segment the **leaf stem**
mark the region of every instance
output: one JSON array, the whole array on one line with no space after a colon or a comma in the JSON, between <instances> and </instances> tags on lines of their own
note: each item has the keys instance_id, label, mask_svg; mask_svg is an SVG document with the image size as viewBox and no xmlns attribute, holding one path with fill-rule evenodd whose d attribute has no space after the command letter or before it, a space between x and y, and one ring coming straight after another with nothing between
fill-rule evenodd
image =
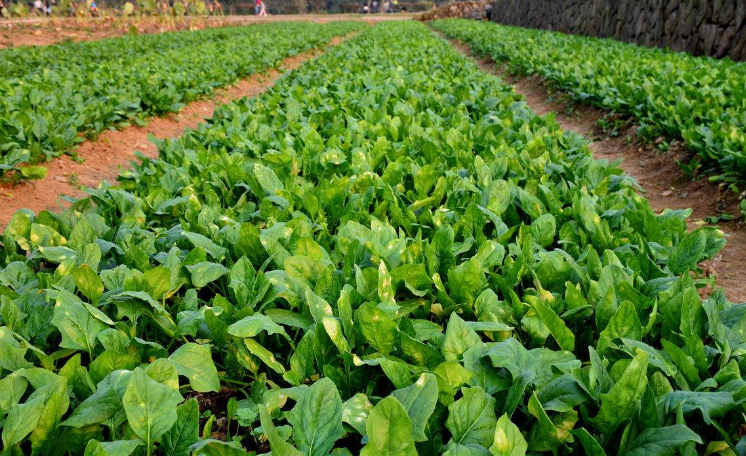
<instances>
[{"instance_id":1,"label":"leaf stem","mask_svg":"<svg viewBox=\"0 0 746 456\"><path fill-rule=\"evenodd\" d=\"M224 381L227 383L233 384L246 387L252 386L251 384L244 382L227 378L228 377L220 377L220 381Z\"/></svg>"}]
</instances>

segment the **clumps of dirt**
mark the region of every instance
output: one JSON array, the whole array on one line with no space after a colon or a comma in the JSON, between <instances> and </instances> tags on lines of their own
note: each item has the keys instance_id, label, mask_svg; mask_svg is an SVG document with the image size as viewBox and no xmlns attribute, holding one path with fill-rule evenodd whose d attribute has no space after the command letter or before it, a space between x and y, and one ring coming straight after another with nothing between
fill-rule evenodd
<instances>
[{"instance_id":1,"label":"clumps of dirt","mask_svg":"<svg viewBox=\"0 0 746 456\"><path fill-rule=\"evenodd\" d=\"M26 46L43 46L57 44L65 40L80 41L91 39L100 39L108 37L113 35L100 34L88 36L74 32L56 30L52 33L45 33L39 30L34 32L24 31L16 31L0 34L0 49L11 47Z\"/></svg>"},{"instance_id":2,"label":"clumps of dirt","mask_svg":"<svg viewBox=\"0 0 746 456\"><path fill-rule=\"evenodd\" d=\"M738 208L738 196L725 186L709 181L706 177L685 175L678 163L689 163L695 156L682 141L658 138L653 141L645 140L637 133L638 127L630 118L611 114L607 111L575 102L568 94L557 89L537 75L511 75L504 65L498 65L489 58L474 58L467 44L453 40L448 40L462 53L473 58L483 71L498 75L518 93L522 95L529 106L536 114L542 116L553 112L558 123L564 130L578 133L591 141L589 147L595 158L612 161L621 160L620 167L637 181L641 192L648 200L654 211L661 212L665 209L692 209L688 224L690 229L705 225L713 225L707 221L727 213L734 220L728 221L719 221L715 224L725 233L727 243L724 249L712 259L700 265L707 276L715 277L717 286L723 287L729 300L737 303L746 302L746 253L746 226Z\"/></svg>"},{"instance_id":3,"label":"clumps of dirt","mask_svg":"<svg viewBox=\"0 0 746 456\"><path fill-rule=\"evenodd\" d=\"M125 35L135 32L139 34L156 34L168 31L191 30L227 26L227 21L225 17L187 17L165 21L158 17L143 17L136 19L129 19L108 16L99 18L79 17L75 18L63 17L39 17L19 18L0 21L0 49L7 47L30 46L43 46L57 44L67 40L76 42L97 40Z\"/></svg>"},{"instance_id":4,"label":"clumps of dirt","mask_svg":"<svg viewBox=\"0 0 746 456\"><path fill-rule=\"evenodd\" d=\"M284 59L278 68L252 75L230 86L216 91L211 98L190 103L179 112L159 118L151 118L145 127L134 125L118 130L107 130L93 140L83 142L75 152L76 160L69 156L63 156L45 164L48 170L44 179L22 182L16 185L0 185L0 227L6 226L14 212L22 208L28 208L37 213L43 210L61 210L68 204L62 197L79 197L84 195L83 187L96 187L103 181L115 181L121 172L140 153L149 158L155 158L158 154L157 147L147 139L150 134L160 139L178 136L187 129L194 128L205 119L211 117L217 106L245 97L253 97L269 89L283 73L299 67L302 63L323 53L325 48L338 45L348 37L336 37L324 48L318 48Z\"/></svg>"},{"instance_id":5,"label":"clumps of dirt","mask_svg":"<svg viewBox=\"0 0 746 456\"><path fill-rule=\"evenodd\" d=\"M239 400L239 391L235 389L222 386L218 392L200 392L190 391L184 395L185 400L195 398L199 406L200 414L209 411L213 415L220 417L226 413L227 405L230 398L235 397Z\"/></svg>"},{"instance_id":6,"label":"clumps of dirt","mask_svg":"<svg viewBox=\"0 0 746 456\"><path fill-rule=\"evenodd\" d=\"M223 441L227 441L230 436L244 435L244 437L241 442L244 448L248 451L254 451L260 454L265 453L270 451L269 445L266 440L256 438L248 433L246 428L240 428L238 423L235 419L230 422L230 429L228 429L229 423L226 415L228 403L231 398L238 400L243 399L243 396L239 390L227 387L221 387L218 392L199 392L191 391L183 395L186 401L192 398L197 399L200 415L200 430L203 430L210 416L214 416L215 418L211 425L210 438Z\"/></svg>"}]
</instances>

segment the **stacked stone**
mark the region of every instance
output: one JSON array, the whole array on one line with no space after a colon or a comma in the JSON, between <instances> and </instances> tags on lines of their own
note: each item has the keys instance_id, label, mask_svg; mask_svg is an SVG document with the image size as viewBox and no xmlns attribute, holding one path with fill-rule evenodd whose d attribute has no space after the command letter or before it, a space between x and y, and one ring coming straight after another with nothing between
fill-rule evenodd
<instances>
[{"instance_id":1,"label":"stacked stone","mask_svg":"<svg viewBox=\"0 0 746 456\"><path fill-rule=\"evenodd\" d=\"M539 28L589 36L607 37L651 47L655 46L720 58L728 56L734 60L746 61L746 0L516 0L494 0L491 20L504 24L533 28Z\"/></svg>"},{"instance_id":2,"label":"stacked stone","mask_svg":"<svg viewBox=\"0 0 746 456\"><path fill-rule=\"evenodd\" d=\"M466 18L478 20L488 19L487 12L492 6L488 1L460 1L447 4L439 8L424 13L418 17L420 20L427 21L446 18Z\"/></svg>"}]
</instances>

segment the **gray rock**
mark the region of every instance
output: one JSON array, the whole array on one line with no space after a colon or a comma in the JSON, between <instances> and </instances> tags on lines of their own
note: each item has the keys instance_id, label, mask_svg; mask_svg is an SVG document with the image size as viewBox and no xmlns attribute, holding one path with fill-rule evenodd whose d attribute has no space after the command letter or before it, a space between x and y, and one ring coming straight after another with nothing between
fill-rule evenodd
<instances>
[{"instance_id":1,"label":"gray rock","mask_svg":"<svg viewBox=\"0 0 746 456\"><path fill-rule=\"evenodd\" d=\"M746 0L736 0L737 6L736 4L735 19L735 29L740 30L743 25L746 18Z\"/></svg>"},{"instance_id":2,"label":"gray rock","mask_svg":"<svg viewBox=\"0 0 746 456\"><path fill-rule=\"evenodd\" d=\"M717 37L719 30L717 24L703 24L700 28L700 34L704 40L702 52L705 55L713 55L715 46L715 41Z\"/></svg>"},{"instance_id":3,"label":"gray rock","mask_svg":"<svg viewBox=\"0 0 746 456\"><path fill-rule=\"evenodd\" d=\"M746 0L494 0L491 20L501 23L532 28L540 28L590 36L607 37L648 46L666 47L699 55L703 54L718 57L728 56L735 60L746 60ZM486 17L471 11L459 10L462 16L481 18Z\"/></svg>"},{"instance_id":4,"label":"gray rock","mask_svg":"<svg viewBox=\"0 0 746 456\"><path fill-rule=\"evenodd\" d=\"M734 25L725 29L718 39L718 46L714 55L714 56L718 58L724 58L727 54L728 50L732 48L732 43L735 36L736 30Z\"/></svg>"}]
</instances>

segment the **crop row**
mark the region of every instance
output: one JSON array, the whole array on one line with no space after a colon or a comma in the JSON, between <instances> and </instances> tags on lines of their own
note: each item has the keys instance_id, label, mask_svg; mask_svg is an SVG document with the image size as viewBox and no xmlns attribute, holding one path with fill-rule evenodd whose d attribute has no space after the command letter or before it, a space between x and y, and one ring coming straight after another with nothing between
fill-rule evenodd
<instances>
[{"instance_id":1,"label":"crop row","mask_svg":"<svg viewBox=\"0 0 746 456\"><path fill-rule=\"evenodd\" d=\"M642 47L609 39L601 39L471 21L446 20L434 22L434 27L449 36L467 42L474 52L508 64L511 69L523 72L536 73L556 84L577 99L636 118L649 130L685 140L691 150L697 153L709 168L714 166L725 174L743 176L746 172L746 64Z\"/></svg>"},{"instance_id":2,"label":"crop row","mask_svg":"<svg viewBox=\"0 0 746 456\"><path fill-rule=\"evenodd\" d=\"M722 232L708 227L687 233L683 210L656 215L618 168L593 160L582 137L562 131L553 119L534 116L520 97L416 22L378 24L286 76L268 93L221 107L209 122L179 138L159 143L160 158L144 161L120 177L121 186L96 189L62 213L17 211L3 238L0 406L3 448L11 454L139 454L244 454L242 447L282 455L521 455L526 453L621 454L703 454L706 448L725 449L737 439L746 387L742 374L746 306L732 306L719 291L703 302L698 293L697 264L723 247ZM226 440L208 438L218 428Z\"/></svg>"},{"instance_id":3,"label":"crop row","mask_svg":"<svg viewBox=\"0 0 746 456\"><path fill-rule=\"evenodd\" d=\"M216 88L232 83L240 78L277 65L282 59L320 45L334 37L362 28L363 23L335 22L320 26L312 23L294 22L286 24L266 24L249 27L225 28L144 36L125 37L84 43L68 43L55 46L13 49L0 51L0 174L17 169L21 163L40 163L69 150L82 139L81 133L90 136L133 119L179 110L186 103L210 93ZM21 170L21 177L41 177L44 173L43 168L28 167Z\"/></svg>"}]
</instances>

